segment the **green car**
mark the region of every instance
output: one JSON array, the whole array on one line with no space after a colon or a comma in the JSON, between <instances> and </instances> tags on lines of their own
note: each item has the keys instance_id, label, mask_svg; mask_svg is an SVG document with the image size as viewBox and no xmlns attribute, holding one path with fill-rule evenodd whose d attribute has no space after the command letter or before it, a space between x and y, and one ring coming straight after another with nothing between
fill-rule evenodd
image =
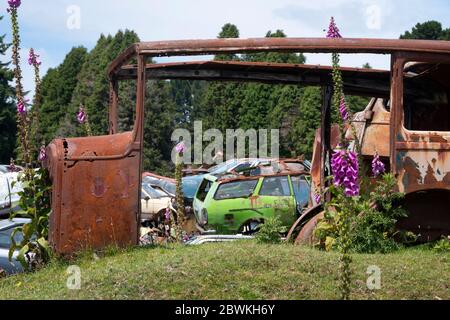
<instances>
[{"instance_id":1,"label":"green car","mask_svg":"<svg viewBox=\"0 0 450 320\"><path fill-rule=\"evenodd\" d=\"M305 173L297 175L278 175L251 177L225 177L219 178L209 175L205 176L197 191L193 205L194 211L198 224L209 229L213 229L220 233L252 233L256 231L259 225L268 217L278 216L284 226L292 226L302 209L309 204L310 186Z\"/></svg>"}]
</instances>

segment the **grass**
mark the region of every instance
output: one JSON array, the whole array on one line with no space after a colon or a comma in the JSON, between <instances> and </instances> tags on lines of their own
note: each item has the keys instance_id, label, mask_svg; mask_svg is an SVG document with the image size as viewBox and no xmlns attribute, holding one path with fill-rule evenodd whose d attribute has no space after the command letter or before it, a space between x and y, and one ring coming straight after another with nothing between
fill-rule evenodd
<instances>
[{"instance_id":1,"label":"grass","mask_svg":"<svg viewBox=\"0 0 450 320\"><path fill-rule=\"evenodd\" d=\"M339 295L336 287L338 272L338 253L327 253L306 247L298 247L284 244L276 245L265 245L250 241L210 244L199 246L168 245L164 247L134 248L123 250L111 250L99 258L88 252L72 262L67 262L55 260L39 272L17 275L0 280L0 299L336 299ZM448 253L437 253L427 249L404 249L393 254L379 255L354 254L352 267L354 271L352 295L352 299L450 299L450 257ZM66 286L67 276L66 271L69 265L78 265L81 270L81 290L69 290ZM366 287L367 269L371 264L381 268L381 289L371 291Z\"/></svg>"}]
</instances>

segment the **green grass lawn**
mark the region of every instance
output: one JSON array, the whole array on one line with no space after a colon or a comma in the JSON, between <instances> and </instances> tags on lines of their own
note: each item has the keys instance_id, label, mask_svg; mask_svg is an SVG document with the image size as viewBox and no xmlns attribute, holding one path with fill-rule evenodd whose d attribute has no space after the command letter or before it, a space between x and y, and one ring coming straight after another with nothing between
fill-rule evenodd
<instances>
[{"instance_id":1,"label":"green grass lawn","mask_svg":"<svg viewBox=\"0 0 450 320\"><path fill-rule=\"evenodd\" d=\"M298 247L290 245L264 245L251 241L229 243L222 243L194 246L171 245L166 247L136 248L106 253L98 259L92 254L87 254L71 262L54 261L44 269L38 272L14 276L0 280L0 299L337 299L339 294L336 288L339 262L337 253L327 253L305 247ZM448 253L437 253L427 249L404 249L393 254L379 255L354 254L352 267L354 271L352 299L450 299L450 257ZM69 290L66 286L67 277L66 270L70 264L78 265L81 269L82 286L80 290ZM371 265L377 265L381 270L381 289L372 291L366 288L367 268Z\"/></svg>"}]
</instances>

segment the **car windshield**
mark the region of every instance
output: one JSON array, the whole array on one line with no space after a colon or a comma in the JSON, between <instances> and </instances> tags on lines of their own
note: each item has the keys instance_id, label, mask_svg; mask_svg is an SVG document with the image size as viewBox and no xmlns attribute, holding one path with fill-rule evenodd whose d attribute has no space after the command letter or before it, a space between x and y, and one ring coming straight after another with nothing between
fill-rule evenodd
<instances>
[{"instance_id":1,"label":"car windshield","mask_svg":"<svg viewBox=\"0 0 450 320\"><path fill-rule=\"evenodd\" d=\"M216 166L211 167L208 171L209 171L209 173L214 175L223 173L235 166L238 162L238 160L236 159L231 159L227 161L216 165Z\"/></svg>"},{"instance_id":2,"label":"car windshield","mask_svg":"<svg viewBox=\"0 0 450 320\"><path fill-rule=\"evenodd\" d=\"M250 196L253 192L258 182L257 178L252 180L238 181L221 184L218 189L214 197L215 200L220 200L236 198L246 198Z\"/></svg>"},{"instance_id":3,"label":"car windshield","mask_svg":"<svg viewBox=\"0 0 450 320\"><path fill-rule=\"evenodd\" d=\"M168 197L168 194L158 188L154 188L147 184L143 184L142 186L144 190L150 197L155 199L164 197Z\"/></svg>"}]
</instances>

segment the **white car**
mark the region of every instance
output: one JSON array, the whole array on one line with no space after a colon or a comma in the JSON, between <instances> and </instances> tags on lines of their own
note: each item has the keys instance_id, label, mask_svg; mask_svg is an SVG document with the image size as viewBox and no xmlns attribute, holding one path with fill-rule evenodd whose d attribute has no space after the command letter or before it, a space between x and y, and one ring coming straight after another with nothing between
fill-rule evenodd
<instances>
[{"instance_id":1,"label":"white car","mask_svg":"<svg viewBox=\"0 0 450 320\"><path fill-rule=\"evenodd\" d=\"M157 217L162 215L170 205L172 198L170 195L161 189L155 186L151 186L148 184L144 183L142 184L141 203L141 221L152 221L157 220Z\"/></svg>"},{"instance_id":2,"label":"white car","mask_svg":"<svg viewBox=\"0 0 450 320\"><path fill-rule=\"evenodd\" d=\"M0 217L6 217L10 215L11 210L16 210L18 207L18 203L20 199L18 192L22 190L21 184L17 182L18 172L6 172L0 171ZM14 180L16 183L13 184Z\"/></svg>"}]
</instances>

